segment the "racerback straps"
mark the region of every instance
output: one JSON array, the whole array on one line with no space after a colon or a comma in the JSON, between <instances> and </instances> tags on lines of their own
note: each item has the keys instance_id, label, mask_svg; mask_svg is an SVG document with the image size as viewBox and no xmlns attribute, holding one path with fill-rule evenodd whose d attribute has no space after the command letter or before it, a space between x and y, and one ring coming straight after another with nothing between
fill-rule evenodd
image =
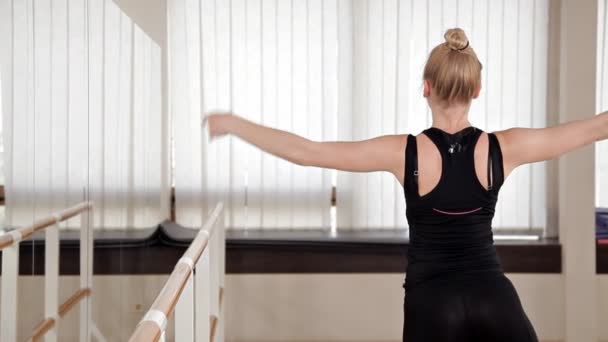
<instances>
[{"instance_id":1,"label":"racerback straps","mask_svg":"<svg viewBox=\"0 0 608 342\"><path fill-rule=\"evenodd\" d=\"M488 141L489 145L488 152L488 167L487 172L488 186L488 190L492 190L497 191L501 187L504 180L504 172L503 167L502 152L497 138L494 133L488 133Z\"/></svg>"},{"instance_id":2,"label":"racerback straps","mask_svg":"<svg viewBox=\"0 0 608 342\"><path fill-rule=\"evenodd\" d=\"M416 136L409 134L407 140L406 152L405 165L405 177L404 182L406 190L411 193L416 194L418 186L418 175L417 152L417 145Z\"/></svg>"}]
</instances>

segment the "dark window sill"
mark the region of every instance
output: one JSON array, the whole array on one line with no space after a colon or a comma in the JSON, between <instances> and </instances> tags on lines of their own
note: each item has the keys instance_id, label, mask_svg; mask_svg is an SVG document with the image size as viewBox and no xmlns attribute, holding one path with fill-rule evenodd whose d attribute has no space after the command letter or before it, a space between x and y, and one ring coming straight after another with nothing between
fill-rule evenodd
<instances>
[{"instance_id":1,"label":"dark window sill","mask_svg":"<svg viewBox=\"0 0 608 342\"><path fill-rule=\"evenodd\" d=\"M596 268L597 274L608 274L608 244L599 244L597 245L596 254Z\"/></svg>"},{"instance_id":2,"label":"dark window sill","mask_svg":"<svg viewBox=\"0 0 608 342\"><path fill-rule=\"evenodd\" d=\"M407 265L406 257L408 242L404 231L390 230L358 230L341 232L335 236L326 231L244 230L232 230L227 232L226 272L230 274L263 273L404 273ZM169 274L197 232L168 221L156 228L126 231L107 231L96 234L94 258L94 273L99 275L136 274ZM497 249L504 271L510 273L561 273L561 246L556 239L536 241L496 241ZM31 240L22 242L20 250L20 275L40 275L44 273L44 245L42 234ZM60 274L65 275L76 275L79 271L78 232L62 232ZM598 251L598 273L608 273L608 246L599 246Z\"/></svg>"},{"instance_id":3,"label":"dark window sill","mask_svg":"<svg viewBox=\"0 0 608 342\"><path fill-rule=\"evenodd\" d=\"M232 231L228 237L227 273L404 273L407 266L407 255L408 241L404 232L391 230L377 231L352 231L342 232L336 237L327 232L272 231L265 230L261 231ZM511 273L561 273L561 244L556 240L526 241L496 241L497 249L504 271Z\"/></svg>"}]
</instances>

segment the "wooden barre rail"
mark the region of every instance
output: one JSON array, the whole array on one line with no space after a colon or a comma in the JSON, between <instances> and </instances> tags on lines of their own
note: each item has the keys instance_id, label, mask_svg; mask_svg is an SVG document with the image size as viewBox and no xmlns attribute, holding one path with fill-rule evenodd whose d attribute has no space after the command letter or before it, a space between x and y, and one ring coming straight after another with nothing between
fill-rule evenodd
<instances>
[{"instance_id":1,"label":"wooden barre rail","mask_svg":"<svg viewBox=\"0 0 608 342\"><path fill-rule=\"evenodd\" d=\"M84 288L78 290L71 296L59 307L58 312L58 318L63 318L75 305L79 303L82 299L91 295L91 288ZM38 341L51 329L57 324L56 319L48 317L38 324L35 329L31 337L28 341L32 341L34 342Z\"/></svg>"},{"instance_id":2,"label":"wooden barre rail","mask_svg":"<svg viewBox=\"0 0 608 342\"><path fill-rule=\"evenodd\" d=\"M28 226L13 230L20 234L22 240L26 239L38 231L46 228L56 223L56 219L59 218L59 223L77 215L86 210L90 209L92 206L92 202L83 202L61 211L54 215L49 216L39 220ZM14 239L14 236L10 234L5 234L0 236L0 249L10 246L19 241Z\"/></svg>"},{"instance_id":3,"label":"wooden barre rail","mask_svg":"<svg viewBox=\"0 0 608 342\"><path fill-rule=\"evenodd\" d=\"M181 295L192 272L189 266L182 262L178 262L160 292L148 311L159 311L163 313L165 317L169 317L175 308L177 302ZM211 215L199 232L182 257L182 258L192 260L194 267L203 253L215 231L214 227L219 215L222 211L223 204L219 202L214 209ZM161 329L154 322L148 321L142 321L136 328L129 341L157 341L160 337L162 333Z\"/></svg>"},{"instance_id":4,"label":"wooden barre rail","mask_svg":"<svg viewBox=\"0 0 608 342\"><path fill-rule=\"evenodd\" d=\"M20 242L31 237L36 232L45 230L45 286L45 318L36 326L29 340L34 341L40 340L46 333L49 341L57 341L57 322L81 301L88 305L81 305L80 322L88 322L84 329L80 328L80 340L86 340L90 333L86 328L91 321L91 315L90 298L92 285L93 221L93 204L89 201L85 201L42 218L27 226L10 231L4 235L0 235L0 249L2 253L2 269L1 316L3 325L0 331L0 340L10 342L17 341L17 311L19 256ZM58 223L64 221L80 215L80 289L70 296L66 301L59 305L58 301L59 283L59 230Z\"/></svg>"},{"instance_id":5,"label":"wooden barre rail","mask_svg":"<svg viewBox=\"0 0 608 342\"><path fill-rule=\"evenodd\" d=\"M210 341L214 341L215 336L216 334L217 326L219 318L216 316L211 316L210 319L210 328L211 326L210 333ZM220 289L219 298L220 308L222 308L224 293L224 289L222 286Z\"/></svg>"}]
</instances>

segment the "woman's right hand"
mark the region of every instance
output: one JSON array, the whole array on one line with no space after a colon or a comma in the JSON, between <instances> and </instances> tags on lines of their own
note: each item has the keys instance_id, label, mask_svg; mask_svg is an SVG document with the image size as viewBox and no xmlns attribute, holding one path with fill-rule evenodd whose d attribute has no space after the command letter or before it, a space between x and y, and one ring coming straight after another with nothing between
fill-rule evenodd
<instances>
[{"instance_id":1,"label":"woman's right hand","mask_svg":"<svg viewBox=\"0 0 608 342\"><path fill-rule=\"evenodd\" d=\"M203 128L207 122L208 126L208 130L210 139L213 139L230 133L230 121L234 119L235 116L229 112L220 112L217 111L204 114L202 122Z\"/></svg>"}]
</instances>

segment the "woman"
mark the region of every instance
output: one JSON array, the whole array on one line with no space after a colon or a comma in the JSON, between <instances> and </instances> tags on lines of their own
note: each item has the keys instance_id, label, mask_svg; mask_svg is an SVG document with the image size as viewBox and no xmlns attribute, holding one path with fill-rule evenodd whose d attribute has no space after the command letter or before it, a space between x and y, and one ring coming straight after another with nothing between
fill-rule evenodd
<instances>
[{"instance_id":1,"label":"woman","mask_svg":"<svg viewBox=\"0 0 608 342\"><path fill-rule=\"evenodd\" d=\"M481 86L481 64L462 29L449 29L444 36L446 41L432 49L423 73L423 91L432 112L432 126L416 136L406 134L382 136L367 140L348 142L317 142L283 131L261 126L227 113L215 113L204 118L209 124L210 137L232 134L274 155L300 165L321 167L356 172L388 171L392 173L403 187L407 206L406 214L410 229L410 242L405 290L403 340L407 342L488 341L537 341L537 336L523 309L516 291L501 269L492 238L491 224L499 191L504 181L515 168L521 165L551 159L596 141L608 138L608 114L540 129L512 128L488 134L470 124L468 114L472 99L478 98Z\"/></svg>"}]
</instances>

